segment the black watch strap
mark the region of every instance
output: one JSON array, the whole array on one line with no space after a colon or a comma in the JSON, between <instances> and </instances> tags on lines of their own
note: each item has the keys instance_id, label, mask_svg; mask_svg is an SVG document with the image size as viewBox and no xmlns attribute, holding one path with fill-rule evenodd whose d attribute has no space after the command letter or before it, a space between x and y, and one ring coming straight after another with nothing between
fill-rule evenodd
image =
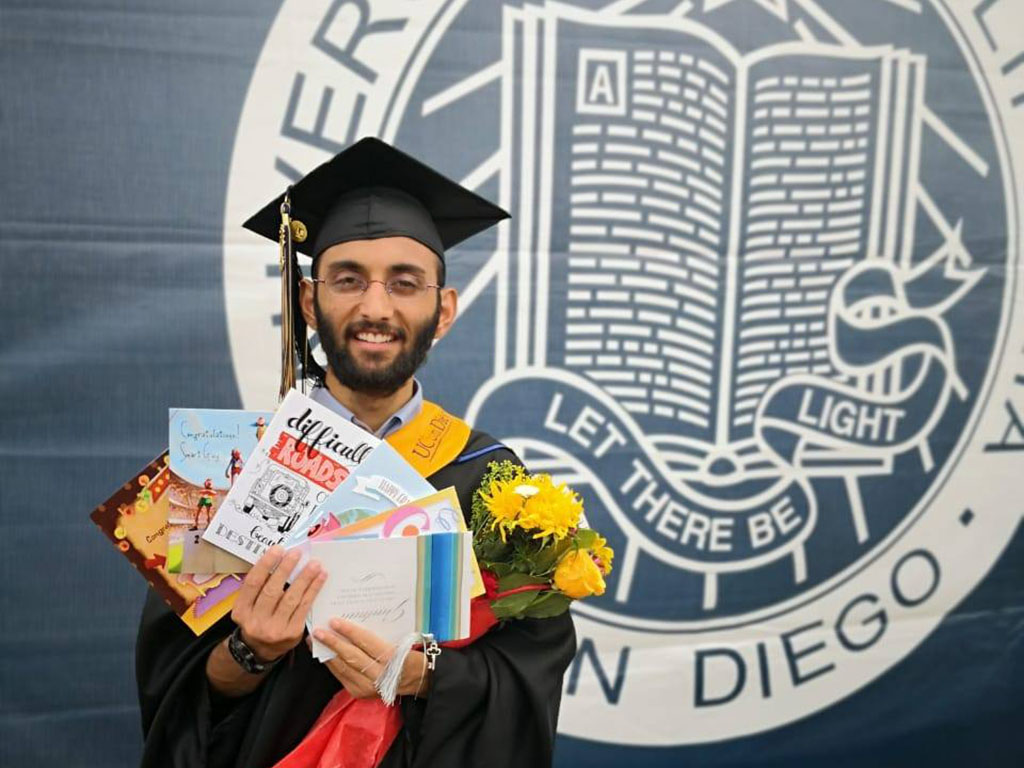
<instances>
[{"instance_id":1,"label":"black watch strap","mask_svg":"<svg viewBox=\"0 0 1024 768\"><path fill-rule=\"evenodd\" d=\"M228 639L228 649L233 659L247 672L251 674L262 674L269 670L278 661L261 661L253 650L242 639L240 627L236 627Z\"/></svg>"}]
</instances>

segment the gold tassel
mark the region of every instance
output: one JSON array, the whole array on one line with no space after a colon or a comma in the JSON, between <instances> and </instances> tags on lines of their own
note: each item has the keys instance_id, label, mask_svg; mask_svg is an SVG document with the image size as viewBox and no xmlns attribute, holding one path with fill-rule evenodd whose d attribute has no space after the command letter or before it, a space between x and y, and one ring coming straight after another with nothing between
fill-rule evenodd
<instances>
[{"instance_id":1,"label":"gold tassel","mask_svg":"<svg viewBox=\"0 0 1024 768\"><path fill-rule=\"evenodd\" d=\"M294 387L296 379L296 349L294 335L294 308L293 298L295 277L294 272L295 259L293 253L292 232L290 216L291 211L290 196L287 191L280 207L281 223L279 233L281 284L281 340L282 350L279 400L283 400L289 391Z\"/></svg>"}]
</instances>

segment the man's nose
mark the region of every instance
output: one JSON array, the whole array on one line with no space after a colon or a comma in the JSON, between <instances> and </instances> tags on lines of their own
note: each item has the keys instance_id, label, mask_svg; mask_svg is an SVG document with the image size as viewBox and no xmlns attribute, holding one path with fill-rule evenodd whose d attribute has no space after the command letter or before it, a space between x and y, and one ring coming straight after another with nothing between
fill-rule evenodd
<instances>
[{"instance_id":1,"label":"man's nose","mask_svg":"<svg viewBox=\"0 0 1024 768\"><path fill-rule=\"evenodd\" d=\"M362 295L360 305L360 311L363 316L372 319L386 319L391 317L394 308L391 296L387 293L385 283L381 281L374 280L369 282L365 291Z\"/></svg>"}]
</instances>

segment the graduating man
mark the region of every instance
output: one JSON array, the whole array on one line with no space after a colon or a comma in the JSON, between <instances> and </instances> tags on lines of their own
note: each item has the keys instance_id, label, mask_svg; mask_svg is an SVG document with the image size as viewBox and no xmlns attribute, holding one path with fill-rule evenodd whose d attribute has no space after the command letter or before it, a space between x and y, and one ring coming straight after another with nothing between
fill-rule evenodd
<instances>
[{"instance_id":1,"label":"graduating man","mask_svg":"<svg viewBox=\"0 0 1024 768\"><path fill-rule=\"evenodd\" d=\"M448 333L456 317L457 291L445 286L445 250L507 217L504 211L378 139L361 140L309 174L245 223L246 227L282 244L285 388L293 383L295 369L319 382L311 397L396 447L438 489L455 486L465 514L489 461L516 458L508 449L427 401L414 375L433 342ZM336 621L314 633L339 655L324 665L313 659L304 639L304 619L325 576L313 561L285 588L296 556L274 546L248 572L232 613L198 638L151 592L142 617L137 647L137 675L145 741L143 766L272 766L286 758L289 766L318 764L303 751L316 736L309 731L326 707L340 698L372 703L377 696L374 683L390 653L389 645L357 624ZM501 766L550 764L563 675L575 652L575 636L568 612L553 619L508 621L463 648L444 648L431 667L425 654L413 650L405 660L398 686L401 728L389 743L383 736L374 760L381 766ZM334 735L344 765L366 764L366 755L346 752L353 745L369 749L356 723L352 730ZM324 371L308 354L307 325L317 331L328 364ZM313 258L312 280L301 280L295 249Z\"/></svg>"}]
</instances>

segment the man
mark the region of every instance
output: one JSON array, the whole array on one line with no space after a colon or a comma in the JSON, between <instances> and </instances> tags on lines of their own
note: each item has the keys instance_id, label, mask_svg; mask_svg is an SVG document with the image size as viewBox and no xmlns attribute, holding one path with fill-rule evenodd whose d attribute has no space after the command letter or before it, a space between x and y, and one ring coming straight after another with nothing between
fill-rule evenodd
<instances>
[{"instance_id":1,"label":"man","mask_svg":"<svg viewBox=\"0 0 1024 768\"><path fill-rule=\"evenodd\" d=\"M246 223L246 227L286 244L294 238L299 250L313 257L312 280L303 281L297 293L285 286L284 297L297 297L301 312L282 312L294 322L294 343L287 341L286 370L295 346L304 375L323 374L312 397L403 451L426 428L437 447L424 473L437 489L455 485L465 514L489 462L516 457L484 433L475 432L428 401L413 376L432 344L450 331L457 314L457 291L445 286L444 250L507 216L504 212L377 139L364 139L316 170ZM315 635L338 653L338 658L322 665L312 658L304 638L304 618L325 577L316 563L309 563L286 590L284 580L296 558L275 546L260 559L246 577L231 615L197 639L152 593L144 610L137 650L137 669L145 742L143 766L273 766L303 741L325 706L343 688L358 700L375 698L374 682L391 648L370 632L350 622L315 628ZM576 649L569 613L553 619L512 621L496 627L465 648L443 649L432 672L423 653L412 651L404 663L398 688L403 725L379 765L386 766L550 765L563 674ZM307 324L317 331L328 362L322 373L306 352ZM285 246L285 273L299 276Z\"/></svg>"}]
</instances>

